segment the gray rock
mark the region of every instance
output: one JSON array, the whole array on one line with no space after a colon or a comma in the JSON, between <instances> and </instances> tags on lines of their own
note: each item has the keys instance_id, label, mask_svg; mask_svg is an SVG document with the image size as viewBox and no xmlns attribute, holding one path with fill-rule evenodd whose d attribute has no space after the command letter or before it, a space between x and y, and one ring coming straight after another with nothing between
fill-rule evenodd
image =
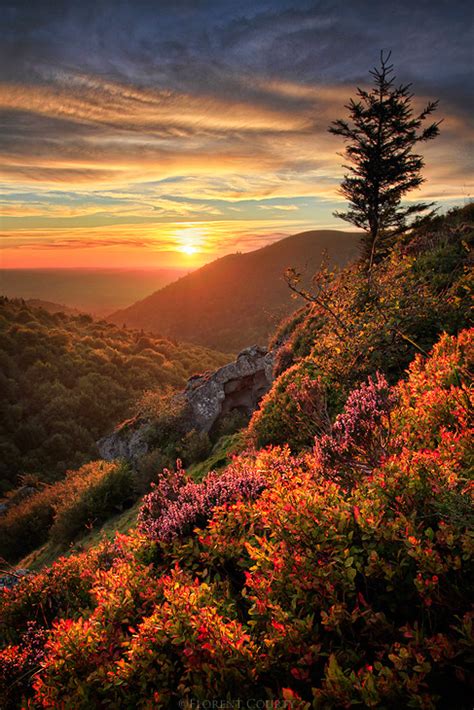
<instances>
[{"instance_id":1,"label":"gray rock","mask_svg":"<svg viewBox=\"0 0 474 710\"><path fill-rule=\"evenodd\" d=\"M188 430L195 429L202 432L210 432L222 418L231 412L237 410L249 416L255 411L261 398L269 389L273 380L273 367L274 353L258 346L252 346L242 351L234 361L213 372L194 376L189 379L185 389L175 397L186 405ZM120 458L133 462L149 451L148 439L152 423L142 416L138 415L122 424L113 432L96 443L102 458L109 460Z\"/></svg>"},{"instance_id":2,"label":"gray rock","mask_svg":"<svg viewBox=\"0 0 474 710\"><path fill-rule=\"evenodd\" d=\"M250 415L257 407L259 401L268 390L272 381L273 354L265 349L254 345L242 351L234 362L229 363L211 374L191 378L183 392L192 413L193 428L202 431L209 432L216 423L218 419L234 409L239 409Z\"/></svg>"},{"instance_id":3,"label":"gray rock","mask_svg":"<svg viewBox=\"0 0 474 710\"><path fill-rule=\"evenodd\" d=\"M97 442L98 449L101 457L106 460L113 460L122 458L133 462L148 452L148 435L151 427L151 423L140 415L121 423L111 434L104 437Z\"/></svg>"}]
</instances>

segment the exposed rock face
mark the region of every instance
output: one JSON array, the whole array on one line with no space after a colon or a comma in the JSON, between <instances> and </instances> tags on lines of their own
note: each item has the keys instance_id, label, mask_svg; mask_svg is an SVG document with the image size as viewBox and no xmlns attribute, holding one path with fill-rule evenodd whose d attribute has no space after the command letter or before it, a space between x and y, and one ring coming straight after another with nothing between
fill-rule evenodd
<instances>
[{"instance_id":1,"label":"exposed rock face","mask_svg":"<svg viewBox=\"0 0 474 710\"><path fill-rule=\"evenodd\" d=\"M101 457L106 460L111 460L123 458L132 462L148 452L148 435L150 428L150 422L142 417L138 416L124 422L117 427L114 432L98 441L97 444Z\"/></svg>"},{"instance_id":2,"label":"exposed rock face","mask_svg":"<svg viewBox=\"0 0 474 710\"><path fill-rule=\"evenodd\" d=\"M193 429L209 433L224 416L235 410L242 412L249 416L257 407L260 400L270 387L273 379L273 353L259 346L252 346L242 351L234 361L212 373L208 373L190 378L183 392L176 396L186 402L186 408L189 413L189 430ZM132 462L149 451L148 437L152 424L145 418L138 416L121 425L111 434L97 442L100 454L106 460L124 458Z\"/></svg>"},{"instance_id":3,"label":"exposed rock face","mask_svg":"<svg viewBox=\"0 0 474 710\"><path fill-rule=\"evenodd\" d=\"M192 413L193 426L198 430L209 432L216 423L218 419L236 408L250 415L256 408L261 398L268 390L272 381L273 353L257 346L253 346L242 351L234 362L228 364L213 373L191 378L184 391L184 396Z\"/></svg>"}]
</instances>

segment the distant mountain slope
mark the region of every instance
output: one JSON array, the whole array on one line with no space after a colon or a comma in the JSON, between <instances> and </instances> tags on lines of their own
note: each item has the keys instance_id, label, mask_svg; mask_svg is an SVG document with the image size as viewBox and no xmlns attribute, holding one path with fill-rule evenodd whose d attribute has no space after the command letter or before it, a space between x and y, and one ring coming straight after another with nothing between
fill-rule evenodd
<instances>
[{"instance_id":1,"label":"distant mountain slope","mask_svg":"<svg viewBox=\"0 0 474 710\"><path fill-rule=\"evenodd\" d=\"M0 294L10 298L37 299L66 305L71 308L97 316L103 316L125 307L137 300L143 298L158 288L161 288L187 273L188 269L164 268L137 269L89 268L40 268L38 269L0 269Z\"/></svg>"},{"instance_id":2,"label":"distant mountain slope","mask_svg":"<svg viewBox=\"0 0 474 710\"><path fill-rule=\"evenodd\" d=\"M25 301L26 305L35 308L41 308L49 313L63 313L71 315L78 315L82 312L80 310L61 304L56 303L42 299L32 298Z\"/></svg>"},{"instance_id":3,"label":"distant mountain slope","mask_svg":"<svg viewBox=\"0 0 474 710\"><path fill-rule=\"evenodd\" d=\"M319 266L326 250L331 263L343 265L357 256L358 234L331 230L302 232L255 251L243 254L232 254L216 260L168 285L144 299L111 315L108 319L116 324L145 329L171 337L227 351L236 351L253 343L264 344L277 323L296 309L296 305L282 276L286 267L293 267L310 277Z\"/></svg>"}]
</instances>

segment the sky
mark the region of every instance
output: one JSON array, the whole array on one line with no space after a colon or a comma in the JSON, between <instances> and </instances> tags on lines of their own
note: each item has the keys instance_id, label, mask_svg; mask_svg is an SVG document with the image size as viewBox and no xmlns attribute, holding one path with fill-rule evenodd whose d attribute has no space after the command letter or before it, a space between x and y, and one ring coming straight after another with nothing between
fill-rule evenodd
<instances>
[{"instance_id":1,"label":"sky","mask_svg":"<svg viewBox=\"0 0 474 710\"><path fill-rule=\"evenodd\" d=\"M331 121L346 116L345 105L357 86L368 86L369 70L377 63L381 49L390 50L399 83L411 83L419 108L431 99L440 99L436 119L443 119L440 137L423 146L426 183L409 198L435 200L443 210L472 199L473 76L473 4L464 0L405 0L378 2L367 0L275 1L137 0L1 0L0 47L0 265L6 268L75 267L144 268L199 265L226 253L254 249L290 234L317 228L348 229L346 224L331 214L344 205L337 191L344 172L341 139L326 132Z\"/></svg>"}]
</instances>

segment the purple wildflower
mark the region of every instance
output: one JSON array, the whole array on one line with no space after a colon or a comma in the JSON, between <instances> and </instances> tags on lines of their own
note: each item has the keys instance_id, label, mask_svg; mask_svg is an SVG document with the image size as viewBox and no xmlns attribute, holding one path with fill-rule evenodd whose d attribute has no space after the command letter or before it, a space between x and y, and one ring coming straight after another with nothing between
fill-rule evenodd
<instances>
[{"instance_id":1,"label":"purple wildflower","mask_svg":"<svg viewBox=\"0 0 474 710\"><path fill-rule=\"evenodd\" d=\"M145 497L139 513L139 528L149 538L158 541L168 542L191 531L194 526L206 524L216 507L242 499L254 499L266 486L266 481L263 475L248 469L243 470L231 465L222 473L210 472L201 484L189 480L181 468L176 472L165 471L152 492Z\"/></svg>"},{"instance_id":2,"label":"purple wildflower","mask_svg":"<svg viewBox=\"0 0 474 710\"><path fill-rule=\"evenodd\" d=\"M326 474L349 481L354 477L353 472L358 470L368 473L379 464L386 447L389 430L389 414L395 402L395 397L384 376L377 372L375 378L368 377L368 382L361 385L350 394L342 412L335 420L330 434L326 434L316 439L314 451L318 466Z\"/></svg>"}]
</instances>

